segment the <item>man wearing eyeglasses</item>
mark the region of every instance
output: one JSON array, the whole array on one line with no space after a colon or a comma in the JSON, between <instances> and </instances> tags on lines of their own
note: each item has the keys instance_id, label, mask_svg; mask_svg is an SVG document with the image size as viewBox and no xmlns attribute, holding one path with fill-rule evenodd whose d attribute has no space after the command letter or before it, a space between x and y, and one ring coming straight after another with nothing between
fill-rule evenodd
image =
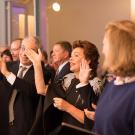
<instances>
[{"instance_id":1,"label":"man wearing eyeglasses","mask_svg":"<svg viewBox=\"0 0 135 135\"><path fill-rule=\"evenodd\" d=\"M19 54L21 46L22 38L18 38L14 40L13 40L11 44L10 49L13 59L13 61L15 61L19 60Z\"/></svg>"}]
</instances>

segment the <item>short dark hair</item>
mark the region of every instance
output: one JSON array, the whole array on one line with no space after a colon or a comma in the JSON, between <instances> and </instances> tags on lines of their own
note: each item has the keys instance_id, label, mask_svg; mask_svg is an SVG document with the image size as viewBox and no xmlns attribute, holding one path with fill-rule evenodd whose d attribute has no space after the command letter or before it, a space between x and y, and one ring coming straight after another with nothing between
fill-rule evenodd
<instances>
[{"instance_id":1,"label":"short dark hair","mask_svg":"<svg viewBox=\"0 0 135 135\"><path fill-rule=\"evenodd\" d=\"M13 60L12 55L9 49L4 50L1 54L1 57L3 57L3 55L9 56L11 59L12 60Z\"/></svg>"},{"instance_id":2,"label":"short dark hair","mask_svg":"<svg viewBox=\"0 0 135 135\"><path fill-rule=\"evenodd\" d=\"M73 42L73 49L78 48L83 48L84 50L84 55L86 60L90 60L90 65L89 65L92 70L91 73L91 78L92 78L96 76L97 76L97 70L99 62L99 56L100 58L98 50L96 46L97 45L95 45L92 43L86 40L82 41L81 40L77 40Z\"/></svg>"},{"instance_id":3,"label":"short dark hair","mask_svg":"<svg viewBox=\"0 0 135 135\"><path fill-rule=\"evenodd\" d=\"M48 55L46 51L44 50L42 50L42 54L47 61L48 59Z\"/></svg>"},{"instance_id":4,"label":"short dark hair","mask_svg":"<svg viewBox=\"0 0 135 135\"><path fill-rule=\"evenodd\" d=\"M72 48L72 44L71 46L70 42L66 41L59 41L54 44L59 44L63 49L69 53L69 58L71 56Z\"/></svg>"}]
</instances>

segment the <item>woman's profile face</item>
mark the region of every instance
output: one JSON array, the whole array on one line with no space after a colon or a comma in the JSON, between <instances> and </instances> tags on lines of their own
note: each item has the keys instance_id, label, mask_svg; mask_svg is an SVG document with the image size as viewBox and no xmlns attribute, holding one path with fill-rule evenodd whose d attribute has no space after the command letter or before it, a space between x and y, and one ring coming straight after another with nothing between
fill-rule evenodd
<instances>
[{"instance_id":1,"label":"woman's profile face","mask_svg":"<svg viewBox=\"0 0 135 135\"><path fill-rule=\"evenodd\" d=\"M82 48L78 48L80 47L73 49L70 60L70 70L73 72L79 72L80 70L80 64L83 58L84 59L85 58L84 53L84 49Z\"/></svg>"}]
</instances>

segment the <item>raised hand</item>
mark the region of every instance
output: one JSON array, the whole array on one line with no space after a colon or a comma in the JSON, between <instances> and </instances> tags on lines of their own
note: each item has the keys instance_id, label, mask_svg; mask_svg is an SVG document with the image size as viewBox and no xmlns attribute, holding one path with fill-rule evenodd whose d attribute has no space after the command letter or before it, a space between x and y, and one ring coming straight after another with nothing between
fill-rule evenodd
<instances>
[{"instance_id":1,"label":"raised hand","mask_svg":"<svg viewBox=\"0 0 135 135\"><path fill-rule=\"evenodd\" d=\"M0 59L0 69L1 73L5 76L8 76L10 73L7 68L6 63L4 60Z\"/></svg>"},{"instance_id":2,"label":"raised hand","mask_svg":"<svg viewBox=\"0 0 135 135\"><path fill-rule=\"evenodd\" d=\"M90 74L91 70L89 66L89 62L84 59L83 58L80 64L80 68L79 77L80 83L85 84L89 82Z\"/></svg>"},{"instance_id":3,"label":"raised hand","mask_svg":"<svg viewBox=\"0 0 135 135\"><path fill-rule=\"evenodd\" d=\"M32 62L34 67L35 75L35 82L38 95L39 94L45 95L47 91L47 87L48 88L45 84L44 79L42 67L41 63L42 59L42 54L40 50L41 49L38 49L38 53L37 54L34 50L30 49L27 49L26 48L25 53L27 56Z\"/></svg>"},{"instance_id":4,"label":"raised hand","mask_svg":"<svg viewBox=\"0 0 135 135\"><path fill-rule=\"evenodd\" d=\"M30 60L31 60L33 64L36 64L42 61L42 54L40 49L38 49L38 53L35 52L35 51L31 49L27 49L26 48L25 53Z\"/></svg>"}]
</instances>

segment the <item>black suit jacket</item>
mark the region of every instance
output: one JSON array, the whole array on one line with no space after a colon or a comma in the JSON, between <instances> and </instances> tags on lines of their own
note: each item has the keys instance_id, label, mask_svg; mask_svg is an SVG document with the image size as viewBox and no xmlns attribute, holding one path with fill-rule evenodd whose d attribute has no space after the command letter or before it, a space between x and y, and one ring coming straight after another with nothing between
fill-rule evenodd
<instances>
[{"instance_id":1,"label":"black suit jacket","mask_svg":"<svg viewBox=\"0 0 135 135\"><path fill-rule=\"evenodd\" d=\"M79 82L79 80L75 78L72 80L70 85L66 91L63 89L62 85L58 84L51 87L48 91L50 93L51 93L46 99L50 105L46 104L46 109L44 113L44 135L49 135L49 133L53 131L55 128L61 124L61 122L65 122L69 124L77 126L82 128L86 128L86 126L85 125L81 123L69 114L60 110L59 110L53 106L53 100L51 100L55 97L59 97L64 99L68 102L81 110L85 110L84 109L89 107L94 100L96 95L95 95L93 90L91 86L89 84L83 87L76 89L76 86ZM90 130L90 125L92 128L93 124L93 121L92 123L88 123L90 124L88 129ZM48 105L48 109L47 107Z\"/></svg>"},{"instance_id":2,"label":"black suit jacket","mask_svg":"<svg viewBox=\"0 0 135 135\"><path fill-rule=\"evenodd\" d=\"M60 85L63 78L63 77L69 73L71 73L70 69L70 65L68 62L62 69L59 73L54 79L53 83L49 86L48 91L46 95L46 99L44 104L44 108L43 112L45 113L48 108L53 102L52 98L53 100L53 98L58 96L59 97L63 97L64 93L63 91L54 91L53 87L54 89L54 86L56 90L58 86L59 89L59 85Z\"/></svg>"},{"instance_id":3,"label":"black suit jacket","mask_svg":"<svg viewBox=\"0 0 135 135\"><path fill-rule=\"evenodd\" d=\"M55 76L55 81L57 81L57 80L62 78L69 73L71 73L70 68L70 66L69 61L68 63L64 65L64 66L61 70L57 76Z\"/></svg>"},{"instance_id":4,"label":"black suit jacket","mask_svg":"<svg viewBox=\"0 0 135 135\"><path fill-rule=\"evenodd\" d=\"M53 91L53 89L55 86L59 86L56 84L60 82L58 81L62 81L60 80L67 74L71 72L70 69L70 65L68 62L62 69L59 73L59 75L55 77L53 82L49 85L48 91L45 97L45 99L42 95L40 98L40 102L39 102L37 111L35 120L31 129L28 135L41 135L46 134L44 130L46 130L46 129L45 125L44 120L46 113L51 112L49 111L50 109L53 105L53 98L57 96L58 93L55 93L55 91ZM64 92L58 94L61 94L62 97L63 93ZM58 109L54 110L57 111L57 110ZM61 115L60 113L59 115ZM51 120L50 122L52 122Z\"/></svg>"},{"instance_id":5,"label":"black suit jacket","mask_svg":"<svg viewBox=\"0 0 135 135\"><path fill-rule=\"evenodd\" d=\"M37 105L39 99L39 95L37 95L35 85L34 76L34 72L33 65L26 73L22 80L21 79L17 77L13 85L10 85L4 77L2 81L0 81L0 97L1 95L0 109L2 112L0 116L0 134L7 135L8 135L8 106L9 100L11 96L13 90L16 89L18 90L17 96L15 100L14 111L15 115L15 119L14 122L17 134L18 135L26 135L29 130L31 127L35 116ZM18 75L17 74L19 67L19 62L11 62L13 63L8 63L8 69L16 75Z\"/></svg>"},{"instance_id":6,"label":"black suit jacket","mask_svg":"<svg viewBox=\"0 0 135 135\"><path fill-rule=\"evenodd\" d=\"M49 84L48 83L54 80L55 74L55 69L48 64L46 65L44 65L44 71L43 71L45 75L46 75L44 79L45 79L45 84Z\"/></svg>"}]
</instances>

